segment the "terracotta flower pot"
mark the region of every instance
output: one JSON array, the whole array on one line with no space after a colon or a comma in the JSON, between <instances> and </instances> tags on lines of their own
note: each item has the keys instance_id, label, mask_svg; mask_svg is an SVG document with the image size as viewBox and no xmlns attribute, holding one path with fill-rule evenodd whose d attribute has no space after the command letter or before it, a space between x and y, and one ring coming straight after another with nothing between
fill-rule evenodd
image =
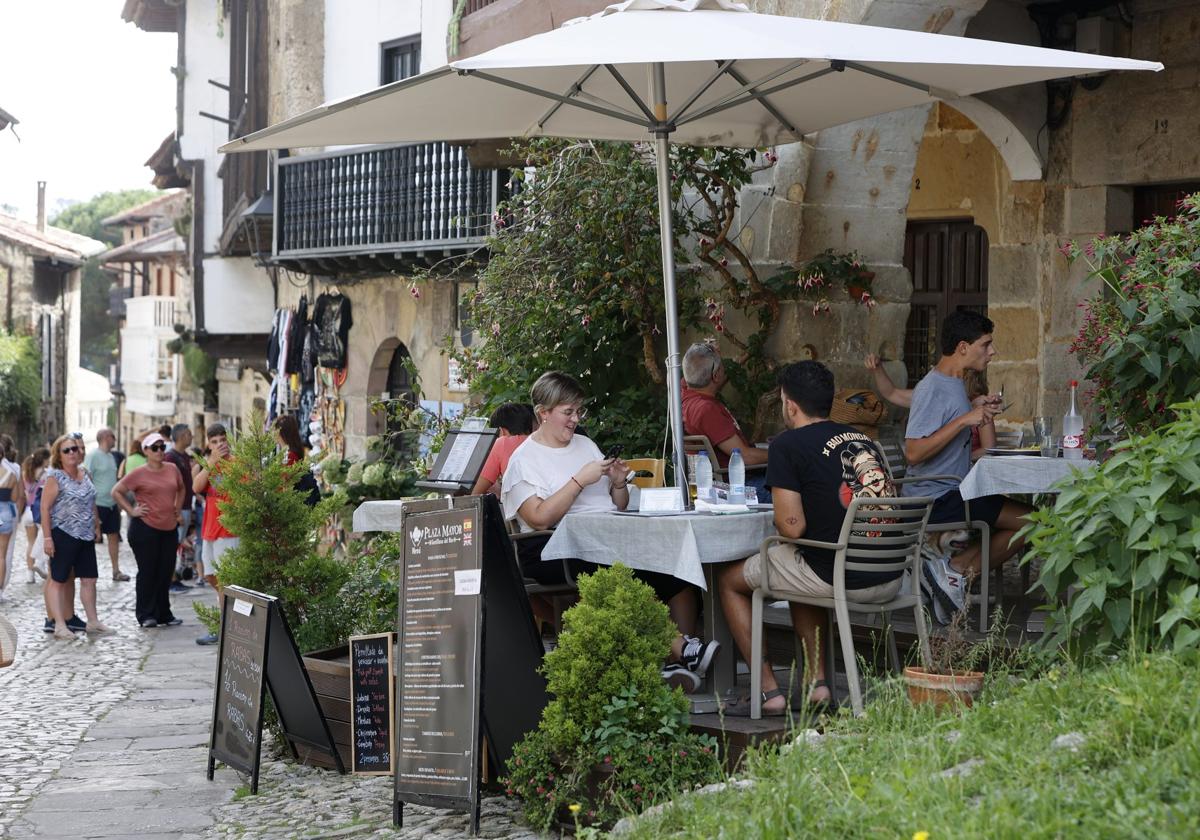
<instances>
[{"instance_id":1,"label":"terracotta flower pot","mask_svg":"<svg viewBox=\"0 0 1200 840\"><path fill-rule=\"evenodd\" d=\"M975 671L957 672L949 674L931 673L920 667L905 667L903 674L910 702L932 704L939 710L947 706L958 708L970 708L983 687L984 673Z\"/></svg>"}]
</instances>

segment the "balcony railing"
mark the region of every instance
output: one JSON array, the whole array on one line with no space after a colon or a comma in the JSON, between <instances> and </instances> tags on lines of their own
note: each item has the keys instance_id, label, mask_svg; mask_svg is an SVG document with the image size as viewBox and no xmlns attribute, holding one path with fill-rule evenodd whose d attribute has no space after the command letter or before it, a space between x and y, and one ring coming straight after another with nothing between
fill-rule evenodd
<instances>
[{"instance_id":1,"label":"balcony railing","mask_svg":"<svg viewBox=\"0 0 1200 840\"><path fill-rule=\"evenodd\" d=\"M489 234L497 202L502 199L500 184L508 180L507 172L474 169L469 163L464 148L442 142L382 146L279 159L275 195L275 259L386 254L421 251L465 249L479 244Z\"/></svg>"},{"instance_id":2,"label":"balcony railing","mask_svg":"<svg viewBox=\"0 0 1200 840\"><path fill-rule=\"evenodd\" d=\"M141 296L129 298L125 301L126 317L127 326L137 327L173 328L175 324L175 301L174 297L158 296Z\"/></svg>"}]
</instances>

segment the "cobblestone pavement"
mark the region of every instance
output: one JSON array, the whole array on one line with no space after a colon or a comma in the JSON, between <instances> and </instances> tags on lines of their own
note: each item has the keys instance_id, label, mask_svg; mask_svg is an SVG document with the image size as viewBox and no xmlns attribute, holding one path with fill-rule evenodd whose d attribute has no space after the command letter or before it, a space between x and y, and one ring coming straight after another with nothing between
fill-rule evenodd
<instances>
[{"instance_id":1,"label":"cobblestone pavement","mask_svg":"<svg viewBox=\"0 0 1200 840\"><path fill-rule=\"evenodd\" d=\"M25 584L23 534L16 549L18 571L11 579L0 612L19 626L18 660L0 676L0 838L136 837L140 839L379 837L468 837L468 821L464 814L414 806L406 807L403 829L391 827L391 776L350 776L299 766L264 753L258 795L250 797L244 776L220 766L212 783L205 776L216 648L195 646L194 639L201 631L190 602L216 603L209 588L174 597L174 612L186 622L182 627L141 630L132 613L133 583L114 583L105 574L99 581L99 614L117 632L62 642L40 632L42 617L41 587ZM483 800L481 837L529 840L538 837L519 822L516 804L500 796ZM136 564L122 543L121 566L132 575Z\"/></svg>"}]
</instances>

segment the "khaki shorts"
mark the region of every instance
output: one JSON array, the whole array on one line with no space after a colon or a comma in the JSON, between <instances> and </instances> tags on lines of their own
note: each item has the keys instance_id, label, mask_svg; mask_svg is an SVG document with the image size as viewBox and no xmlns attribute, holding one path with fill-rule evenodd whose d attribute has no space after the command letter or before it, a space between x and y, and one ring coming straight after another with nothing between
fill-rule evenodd
<instances>
[{"instance_id":1,"label":"khaki shorts","mask_svg":"<svg viewBox=\"0 0 1200 840\"><path fill-rule=\"evenodd\" d=\"M771 591L781 594L793 594L807 597L834 598L834 586L824 581L805 561L797 547L789 544L775 544L768 549L769 575ZM847 600L862 603L885 603L895 598L900 589L902 577L895 580L869 587L847 590ZM745 560L743 571L745 582L752 588L758 588L761 578L761 553L756 553Z\"/></svg>"}]
</instances>

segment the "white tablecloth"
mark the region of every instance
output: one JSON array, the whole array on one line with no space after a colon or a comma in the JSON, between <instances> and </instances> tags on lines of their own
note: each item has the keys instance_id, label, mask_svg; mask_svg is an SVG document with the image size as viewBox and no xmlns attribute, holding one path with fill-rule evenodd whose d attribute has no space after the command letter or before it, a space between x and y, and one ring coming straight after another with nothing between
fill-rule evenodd
<instances>
[{"instance_id":1,"label":"white tablecloth","mask_svg":"<svg viewBox=\"0 0 1200 840\"><path fill-rule=\"evenodd\" d=\"M1037 456L986 456L978 460L960 484L961 497L968 500L990 495L1034 494L1052 492L1052 487L1061 480L1071 476L1074 470L1088 471L1094 468L1096 462L1087 460L1070 460L1062 458L1044 458Z\"/></svg>"},{"instance_id":2,"label":"white tablecloth","mask_svg":"<svg viewBox=\"0 0 1200 840\"><path fill-rule=\"evenodd\" d=\"M373 532L399 532L403 500L377 500L364 502L354 511L352 523L353 530L360 533Z\"/></svg>"},{"instance_id":3,"label":"white tablecloth","mask_svg":"<svg viewBox=\"0 0 1200 840\"><path fill-rule=\"evenodd\" d=\"M543 560L575 558L602 565L611 565L618 561L638 570L666 573L706 589L703 565L742 559L758 551L762 540L774 532L772 511L756 511L746 514L731 515L689 514L674 516L643 517L601 513L569 514L562 520L542 552Z\"/></svg>"}]
</instances>

